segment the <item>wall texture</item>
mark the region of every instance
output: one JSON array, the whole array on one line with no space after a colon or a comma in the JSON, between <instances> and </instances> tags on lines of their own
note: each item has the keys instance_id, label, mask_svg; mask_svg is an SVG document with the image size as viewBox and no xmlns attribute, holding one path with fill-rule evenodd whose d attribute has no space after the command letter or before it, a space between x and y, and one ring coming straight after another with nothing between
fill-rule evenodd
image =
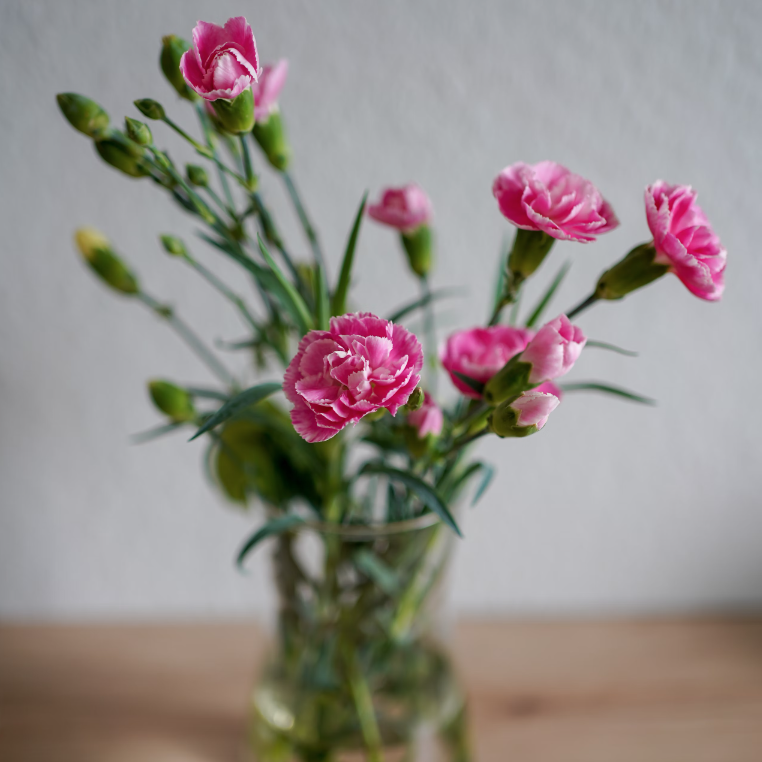
<instances>
[{"instance_id":1,"label":"wall texture","mask_svg":"<svg viewBox=\"0 0 762 762\"><path fill-rule=\"evenodd\" d=\"M130 181L99 162L87 141L63 122L53 94L74 89L98 99L118 122L136 97L157 96L179 121L192 125L191 116L162 79L156 65L161 34L189 34L198 17L220 22L240 12L250 18L264 59L288 56L291 75L281 101L295 149L295 172L322 233L333 271L362 190L414 179L429 191L435 203L440 262L435 285L464 284L470 296L441 309L445 327L468 326L484 319L499 247L509 227L498 213L489 189L496 171L517 160L555 159L595 181L616 209L623 225L594 245L558 244L545 277L568 258L575 264L554 305L558 310L576 303L607 264L647 236L641 189L656 177L693 185L729 252L726 298L719 304L702 303L671 277L621 302L595 307L580 320L588 335L641 351L637 360L590 349L574 371L574 378L603 378L659 398L655 410L586 395L568 396L542 435L524 441L488 442L480 450L501 472L484 501L464 518L465 535L454 573L454 599L461 611L485 613L651 612L748 608L762 606L762 507L759 495L762 415L753 384L760 374L762 260L758 248L762 170L762 4L751 2L430 2L195 0L7 1L0 5L0 222L3 233L0 272L0 615L11 618L198 616L258 613L268 608L265 552L244 578L233 570L231 556L256 519L222 506L205 482L200 465L202 446L175 437L140 447L128 445L128 435L158 422L143 387L146 377L163 376L200 384L209 380L203 368L149 313L106 292L77 261L70 239L75 226L93 223L108 233L157 296L172 300L207 339L239 337L238 319L189 273L159 252L157 232L193 233L186 220L148 181ZM414 294L392 235L369 224L363 231L355 295L362 307L382 312ZM307 254L281 186L265 171L265 192L283 220L294 247ZM159 124L154 133L179 159L192 156ZM197 253L216 266L219 259L197 246Z\"/></svg>"}]
</instances>

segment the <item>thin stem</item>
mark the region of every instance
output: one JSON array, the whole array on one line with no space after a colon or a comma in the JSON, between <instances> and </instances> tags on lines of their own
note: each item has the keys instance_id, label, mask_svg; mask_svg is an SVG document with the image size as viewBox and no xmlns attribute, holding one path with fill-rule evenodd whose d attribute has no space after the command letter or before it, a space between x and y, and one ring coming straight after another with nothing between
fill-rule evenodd
<instances>
[{"instance_id":1,"label":"thin stem","mask_svg":"<svg viewBox=\"0 0 762 762\"><path fill-rule=\"evenodd\" d=\"M522 283L522 280L513 273L509 272L506 277L505 287L502 298L498 301L488 324L490 326L497 324L503 309L507 306L516 303Z\"/></svg>"},{"instance_id":2,"label":"thin stem","mask_svg":"<svg viewBox=\"0 0 762 762\"><path fill-rule=\"evenodd\" d=\"M490 433L489 426L484 428L475 433L461 438L455 441L446 455L451 456L467 445L480 438Z\"/></svg>"},{"instance_id":3,"label":"thin stem","mask_svg":"<svg viewBox=\"0 0 762 762\"><path fill-rule=\"evenodd\" d=\"M427 360L426 367L426 373L427 385L432 395L436 394L437 381L436 362L436 336L433 307L430 286L427 276L422 276L420 282L422 296L425 300L424 309L424 327L425 355Z\"/></svg>"},{"instance_id":4,"label":"thin stem","mask_svg":"<svg viewBox=\"0 0 762 762\"><path fill-rule=\"evenodd\" d=\"M252 202L260 218L263 236L266 240L270 240L278 250L296 282L299 283L300 277L298 271L292 258L286 249L272 216L266 207L262 198L258 191L252 191L251 196Z\"/></svg>"},{"instance_id":5,"label":"thin stem","mask_svg":"<svg viewBox=\"0 0 762 762\"><path fill-rule=\"evenodd\" d=\"M356 649L350 644L346 644L347 669L349 682L358 717L362 735L367 751L367 762L383 762L380 733L369 687L363 675L358 661Z\"/></svg>"},{"instance_id":6,"label":"thin stem","mask_svg":"<svg viewBox=\"0 0 762 762\"><path fill-rule=\"evenodd\" d=\"M246 139L246 135L242 133L239 137L242 148L243 163L246 181L249 188L253 190L255 186L255 177L248 143Z\"/></svg>"},{"instance_id":7,"label":"thin stem","mask_svg":"<svg viewBox=\"0 0 762 762\"><path fill-rule=\"evenodd\" d=\"M297 188L291 175L288 171L283 171L282 175L288 192L306 235L311 246L315 262L325 269L325 262L316 232L309 218Z\"/></svg>"},{"instance_id":8,"label":"thin stem","mask_svg":"<svg viewBox=\"0 0 762 762\"><path fill-rule=\"evenodd\" d=\"M144 292L138 292L137 297L157 315L166 321L217 377L229 387L235 389L238 385L234 377L187 324L176 315L171 307L163 304Z\"/></svg>"},{"instance_id":9,"label":"thin stem","mask_svg":"<svg viewBox=\"0 0 762 762\"><path fill-rule=\"evenodd\" d=\"M594 293L589 296L583 301L567 313L567 317L570 321L574 317L594 304L601 298Z\"/></svg>"},{"instance_id":10,"label":"thin stem","mask_svg":"<svg viewBox=\"0 0 762 762\"><path fill-rule=\"evenodd\" d=\"M473 409L464 416L463 420L456 422L457 427L462 428L467 431L470 426L487 411L489 406L485 403L474 400L475 406L474 404Z\"/></svg>"},{"instance_id":11,"label":"thin stem","mask_svg":"<svg viewBox=\"0 0 762 762\"><path fill-rule=\"evenodd\" d=\"M209 125L209 119L206 113L202 102L196 102L196 108L197 114L204 133L206 142L213 155L213 161L215 161L219 179L225 198L230 209L235 209L235 205L228 181L224 171L220 165L221 163L217 155L213 142L212 135Z\"/></svg>"},{"instance_id":12,"label":"thin stem","mask_svg":"<svg viewBox=\"0 0 762 762\"><path fill-rule=\"evenodd\" d=\"M205 147L193 138L178 125L165 115L162 120L172 129L176 132L194 147L199 152L203 155L209 158L210 150L209 148Z\"/></svg>"}]
</instances>

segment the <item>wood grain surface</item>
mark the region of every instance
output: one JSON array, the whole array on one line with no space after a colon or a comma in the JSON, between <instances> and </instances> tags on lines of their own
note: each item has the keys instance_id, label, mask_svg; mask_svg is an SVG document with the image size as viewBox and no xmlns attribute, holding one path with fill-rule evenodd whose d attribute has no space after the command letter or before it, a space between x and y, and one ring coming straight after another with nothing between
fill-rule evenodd
<instances>
[{"instance_id":1,"label":"wood grain surface","mask_svg":"<svg viewBox=\"0 0 762 762\"><path fill-rule=\"evenodd\" d=\"M762 761L762 620L552 623L472 622L458 626L452 647L471 700L471 715L478 762L756 762ZM168 625L0 626L0 761L16 762L237 762L240 758L248 692L265 643L261 629L248 623Z\"/></svg>"}]
</instances>

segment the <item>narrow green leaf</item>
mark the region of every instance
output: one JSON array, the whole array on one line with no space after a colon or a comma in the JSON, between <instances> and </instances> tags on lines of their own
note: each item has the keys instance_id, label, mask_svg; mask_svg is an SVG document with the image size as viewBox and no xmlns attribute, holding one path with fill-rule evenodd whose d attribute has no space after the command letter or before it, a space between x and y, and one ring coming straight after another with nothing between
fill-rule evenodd
<instances>
[{"instance_id":1,"label":"narrow green leaf","mask_svg":"<svg viewBox=\"0 0 762 762\"><path fill-rule=\"evenodd\" d=\"M588 339L585 345L586 348L600 348L630 357L638 357L638 352L627 350L610 343Z\"/></svg>"},{"instance_id":2,"label":"narrow green leaf","mask_svg":"<svg viewBox=\"0 0 762 762\"><path fill-rule=\"evenodd\" d=\"M237 555L236 563L241 568L244 560L257 544L269 537L283 533L299 525L304 523L304 519L299 516L292 514L287 515L272 519L267 522L250 537L244 544Z\"/></svg>"},{"instance_id":3,"label":"narrow green leaf","mask_svg":"<svg viewBox=\"0 0 762 762\"><path fill-rule=\"evenodd\" d=\"M324 267L319 262L316 267L316 324L319 329L327 331L329 329L330 311L330 296L328 290Z\"/></svg>"},{"instance_id":4,"label":"narrow green leaf","mask_svg":"<svg viewBox=\"0 0 762 762\"><path fill-rule=\"evenodd\" d=\"M343 259L338 282L334 292L331 311L333 315L343 315L346 311L346 302L356 246L368 196L368 190L363 196L348 240Z\"/></svg>"},{"instance_id":5,"label":"narrow green leaf","mask_svg":"<svg viewBox=\"0 0 762 762\"><path fill-rule=\"evenodd\" d=\"M585 391L592 391L599 392L616 396L643 404L652 405L657 405L656 400L629 391L621 388L597 382L578 382L574 383L559 384L559 386L564 392Z\"/></svg>"},{"instance_id":6,"label":"narrow green leaf","mask_svg":"<svg viewBox=\"0 0 762 762\"><path fill-rule=\"evenodd\" d=\"M430 292L423 297L419 297L397 309L396 311L386 318L391 322L398 322L408 315L416 310L424 307L430 302L460 293L463 294L466 289L454 288L442 288Z\"/></svg>"},{"instance_id":7,"label":"narrow green leaf","mask_svg":"<svg viewBox=\"0 0 762 762\"><path fill-rule=\"evenodd\" d=\"M236 341L226 341L218 338L215 342L215 346L219 349L227 351L237 351L245 349L250 349L256 347L257 343L255 339L247 339Z\"/></svg>"},{"instance_id":8,"label":"narrow green leaf","mask_svg":"<svg viewBox=\"0 0 762 762\"><path fill-rule=\"evenodd\" d=\"M479 464L484 472L482 479L472 499L471 505L472 507L476 505L488 488L495 474L495 468L489 464L483 463Z\"/></svg>"},{"instance_id":9,"label":"narrow green leaf","mask_svg":"<svg viewBox=\"0 0 762 762\"><path fill-rule=\"evenodd\" d=\"M284 306L296 323L303 335L313 328L312 320L305 302L291 283L286 278L273 259L258 233L257 238L261 253L280 285L286 298L281 300Z\"/></svg>"},{"instance_id":10,"label":"narrow green leaf","mask_svg":"<svg viewBox=\"0 0 762 762\"><path fill-rule=\"evenodd\" d=\"M234 417L246 409L256 404L281 389L282 385L278 382L268 382L251 387L231 398L223 405L203 424L189 441L193 440L222 423Z\"/></svg>"},{"instance_id":11,"label":"narrow green leaf","mask_svg":"<svg viewBox=\"0 0 762 762\"><path fill-rule=\"evenodd\" d=\"M481 396L483 393L485 387L485 383L472 378L457 371L451 371L455 376L474 391Z\"/></svg>"},{"instance_id":12,"label":"narrow green leaf","mask_svg":"<svg viewBox=\"0 0 762 762\"><path fill-rule=\"evenodd\" d=\"M571 262L566 262L560 269L556 276L540 300L535 307L526 323L526 328L532 328L539 320L571 266Z\"/></svg>"},{"instance_id":13,"label":"narrow green leaf","mask_svg":"<svg viewBox=\"0 0 762 762\"><path fill-rule=\"evenodd\" d=\"M192 387L186 387L186 391L194 397L214 399L225 402L229 399L229 394L212 389Z\"/></svg>"},{"instance_id":14,"label":"narrow green leaf","mask_svg":"<svg viewBox=\"0 0 762 762\"><path fill-rule=\"evenodd\" d=\"M371 579L372 579L381 590L391 596L398 591L400 586L400 581L396 573L373 552L367 549L362 549L354 554L353 558L357 567Z\"/></svg>"},{"instance_id":15,"label":"narrow green leaf","mask_svg":"<svg viewBox=\"0 0 762 762\"><path fill-rule=\"evenodd\" d=\"M145 431L130 436L130 444L142 444L151 441L164 435L175 431L182 426L185 425L184 422L173 422L161 425Z\"/></svg>"},{"instance_id":16,"label":"narrow green leaf","mask_svg":"<svg viewBox=\"0 0 762 762\"><path fill-rule=\"evenodd\" d=\"M450 527L459 537L463 536L448 508L436 490L420 478L408 472L388 466L382 463L371 462L364 465L358 475L382 474L404 485L416 495L430 510L438 515L446 525Z\"/></svg>"}]
</instances>

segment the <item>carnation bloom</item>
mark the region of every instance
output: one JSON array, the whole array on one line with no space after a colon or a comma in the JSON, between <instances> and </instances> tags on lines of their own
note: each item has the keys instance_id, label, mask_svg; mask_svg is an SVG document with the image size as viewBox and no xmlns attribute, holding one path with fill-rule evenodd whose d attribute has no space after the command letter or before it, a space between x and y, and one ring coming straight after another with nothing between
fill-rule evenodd
<instances>
[{"instance_id":1,"label":"carnation bloom","mask_svg":"<svg viewBox=\"0 0 762 762\"><path fill-rule=\"evenodd\" d=\"M533 389L532 391L550 394L556 397L561 402L563 395L563 390L551 381L546 381Z\"/></svg>"},{"instance_id":2,"label":"carnation bloom","mask_svg":"<svg viewBox=\"0 0 762 762\"><path fill-rule=\"evenodd\" d=\"M599 235L617 227L619 223L612 209L592 183L555 162L544 161L534 165L528 165L520 162L507 167L498 175L493 184L493 194L497 200L502 214L518 228L541 231L556 239L583 242L593 241Z\"/></svg>"},{"instance_id":3,"label":"carnation bloom","mask_svg":"<svg viewBox=\"0 0 762 762\"><path fill-rule=\"evenodd\" d=\"M567 373L577 360L587 340L580 328L573 325L564 314L542 326L520 356L519 361L532 364L528 381L532 384L539 384L559 377Z\"/></svg>"},{"instance_id":4,"label":"carnation bloom","mask_svg":"<svg viewBox=\"0 0 762 762\"><path fill-rule=\"evenodd\" d=\"M252 90L255 106L255 118L257 122L266 121L270 114L277 106L277 99L286 81L288 70L288 63L287 59L282 59L275 64L265 65L258 77L258 81L252 84Z\"/></svg>"},{"instance_id":5,"label":"carnation bloom","mask_svg":"<svg viewBox=\"0 0 762 762\"><path fill-rule=\"evenodd\" d=\"M538 430L544 426L550 414L558 405L560 401L558 397L551 393L542 392L535 389L523 392L519 397L509 404L512 409L519 413L516 425L520 427L536 426Z\"/></svg>"},{"instance_id":6,"label":"carnation bloom","mask_svg":"<svg viewBox=\"0 0 762 762\"><path fill-rule=\"evenodd\" d=\"M670 185L659 179L645 189L645 200L647 221L654 238L656 253L654 262L668 266L694 295L710 301L719 300L724 289L724 274L727 254L718 237L713 231L704 213L696 201L697 194L690 186Z\"/></svg>"},{"instance_id":7,"label":"carnation bloom","mask_svg":"<svg viewBox=\"0 0 762 762\"><path fill-rule=\"evenodd\" d=\"M408 418L408 423L412 426L417 429L418 437L422 439L429 434L436 436L440 435L443 425L443 415L442 411L428 392L424 392L424 401L421 407L409 413Z\"/></svg>"},{"instance_id":8,"label":"carnation bloom","mask_svg":"<svg viewBox=\"0 0 762 762\"><path fill-rule=\"evenodd\" d=\"M447 340L440 357L443 366L448 371L455 386L465 395L479 400L479 395L453 373L455 371L478 381L486 383L493 376L515 355L523 351L534 334L532 330L502 325L497 325L485 328L479 327L454 333Z\"/></svg>"},{"instance_id":9,"label":"carnation bloom","mask_svg":"<svg viewBox=\"0 0 762 762\"><path fill-rule=\"evenodd\" d=\"M389 188L384 191L379 202L368 207L368 215L380 223L393 227L404 233L409 233L430 222L433 214L430 200L424 191L416 184L409 184L399 188Z\"/></svg>"},{"instance_id":10,"label":"carnation bloom","mask_svg":"<svg viewBox=\"0 0 762 762\"><path fill-rule=\"evenodd\" d=\"M198 22L192 33L194 45L192 49L184 53L180 61L180 69L185 80L202 98L211 101L219 99L233 100L258 80L260 69L256 45L251 28L243 16L230 18L223 27L203 21Z\"/></svg>"},{"instance_id":11,"label":"carnation bloom","mask_svg":"<svg viewBox=\"0 0 762 762\"><path fill-rule=\"evenodd\" d=\"M294 405L290 415L296 431L309 443L328 440L350 423L354 424L367 414L384 407L393 415L407 400L420 381L420 372L423 362L422 348L416 337L401 326L366 312L331 318L329 331L312 330L302 338L296 355L289 364L284 377L284 390L287 397Z\"/></svg>"}]
</instances>

